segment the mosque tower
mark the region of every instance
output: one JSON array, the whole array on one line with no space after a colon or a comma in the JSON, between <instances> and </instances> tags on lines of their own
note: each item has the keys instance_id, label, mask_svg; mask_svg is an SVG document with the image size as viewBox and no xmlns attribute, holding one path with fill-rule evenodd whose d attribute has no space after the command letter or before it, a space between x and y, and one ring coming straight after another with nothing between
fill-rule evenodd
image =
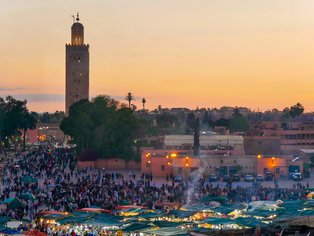
<instances>
[{"instance_id":1,"label":"mosque tower","mask_svg":"<svg viewBox=\"0 0 314 236\"><path fill-rule=\"evenodd\" d=\"M74 103L82 99L89 99L89 45L84 43L84 29L83 25L79 21L79 15L77 12L77 16L75 20L73 15L73 20L74 22L71 28L71 44L66 44L66 102L65 106L66 110L66 115L68 115L70 106Z\"/></svg>"}]
</instances>

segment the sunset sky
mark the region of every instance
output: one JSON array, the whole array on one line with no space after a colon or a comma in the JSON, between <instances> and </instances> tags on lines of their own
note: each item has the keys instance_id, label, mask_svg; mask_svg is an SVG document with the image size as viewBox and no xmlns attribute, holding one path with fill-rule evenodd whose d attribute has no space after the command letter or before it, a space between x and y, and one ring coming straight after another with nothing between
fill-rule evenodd
<instances>
[{"instance_id":1,"label":"sunset sky","mask_svg":"<svg viewBox=\"0 0 314 236\"><path fill-rule=\"evenodd\" d=\"M153 109L160 105L164 107L187 107L193 109L197 107L246 106L254 110L281 109L299 102L303 104L307 111L314 111L314 0L308 0L89 0L55 0L51 1L37 0L0 0L1 5L0 12L0 96L12 95L20 99L27 98L30 109L38 112L64 110L65 78L65 44L70 43L71 15L80 13L81 22L85 28L85 43L90 44L90 95L106 94L121 100L128 92L132 92L136 98L135 104L140 108L143 96L147 101L147 108Z\"/></svg>"}]
</instances>

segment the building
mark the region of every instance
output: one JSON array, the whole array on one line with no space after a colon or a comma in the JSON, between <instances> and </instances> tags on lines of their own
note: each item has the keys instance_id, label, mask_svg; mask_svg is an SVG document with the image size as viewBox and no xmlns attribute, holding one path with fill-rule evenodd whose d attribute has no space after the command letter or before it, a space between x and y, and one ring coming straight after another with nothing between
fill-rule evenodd
<instances>
[{"instance_id":1,"label":"building","mask_svg":"<svg viewBox=\"0 0 314 236\"><path fill-rule=\"evenodd\" d=\"M66 44L66 102L65 106L67 115L69 112L69 108L73 103L77 102L82 99L89 99L89 45L84 43L84 29L83 25L79 21L79 16L77 13L77 17L71 28L71 44Z\"/></svg>"},{"instance_id":2,"label":"building","mask_svg":"<svg viewBox=\"0 0 314 236\"><path fill-rule=\"evenodd\" d=\"M257 168L256 164L257 164L256 156L211 156L193 157L193 152L185 150L176 150L172 149L166 150L157 150L143 150L141 157L141 169L142 173L150 173L154 176L159 177L174 176L178 175L183 177L189 175L200 168L203 168L203 174L208 175L214 173L221 176L229 174L231 175L235 173L247 174L245 173L255 174Z\"/></svg>"},{"instance_id":3,"label":"building","mask_svg":"<svg viewBox=\"0 0 314 236\"><path fill-rule=\"evenodd\" d=\"M52 141L57 142L55 141L60 141L64 140L65 136L63 132L61 130L59 126L59 124L47 124L39 123L35 129L33 130L27 130L26 137L26 142L31 144L39 142Z\"/></svg>"},{"instance_id":4,"label":"building","mask_svg":"<svg viewBox=\"0 0 314 236\"><path fill-rule=\"evenodd\" d=\"M259 155L257 159L257 174L262 175L266 172L271 172L275 178L287 178L289 177L289 173L299 172L303 173L304 172L303 165L304 162L300 159L297 160L292 157L272 156L265 156Z\"/></svg>"},{"instance_id":5,"label":"building","mask_svg":"<svg viewBox=\"0 0 314 236\"><path fill-rule=\"evenodd\" d=\"M246 174L251 174L255 176L259 174L263 175L267 172L271 172L275 178L288 178L289 173L298 172L304 173L303 160L299 159L297 161L294 157L280 156L247 155L237 156L213 156L193 157L191 152L184 150L176 150L172 149L166 150L158 150L154 149L152 150L143 150L141 157L141 169L142 173L151 173L154 177L179 176L186 178L193 172L201 169L201 174L207 176L210 174L215 174L220 177L226 175L231 176L236 173L242 176Z\"/></svg>"},{"instance_id":6,"label":"building","mask_svg":"<svg viewBox=\"0 0 314 236\"><path fill-rule=\"evenodd\" d=\"M231 156L235 155L239 156L244 155L243 141L243 137L238 135L200 135L200 150L202 156L220 155ZM163 149L182 150L190 151L193 150L194 136L192 135L165 135L163 142Z\"/></svg>"},{"instance_id":7,"label":"building","mask_svg":"<svg viewBox=\"0 0 314 236\"><path fill-rule=\"evenodd\" d=\"M250 130L247 136L244 137L244 143L246 154L257 154L261 153L266 154L297 154L300 149L314 149L314 123L292 122L265 121L261 122L252 122L250 125Z\"/></svg>"}]
</instances>

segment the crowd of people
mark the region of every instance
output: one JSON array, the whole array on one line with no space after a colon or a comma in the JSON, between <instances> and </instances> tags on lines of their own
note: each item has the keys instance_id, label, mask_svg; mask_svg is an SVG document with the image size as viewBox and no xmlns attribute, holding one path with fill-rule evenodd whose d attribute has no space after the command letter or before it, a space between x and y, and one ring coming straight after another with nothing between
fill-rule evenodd
<instances>
[{"instance_id":1,"label":"crowd of people","mask_svg":"<svg viewBox=\"0 0 314 236\"><path fill-rule=\"evenodd\" d=\"M161 184L154 183L152 175L143 174L137 175L133 172L113 173L103 169L85 168L79 170L76 166L75 149L56 148L53 151L46 147L40 147L33 150L23 153L17 155L12 158L6 160L3 172L2 182L0 196L1 201L10 198L28 193L34 195L36 199L22 200L24 206L17 209L4 209L1 214L19 219L27 217L31 220L35 218L38 213L43 210L70 211L77 209L97 206L104 209L113 210L122 202L144 206L154 210L160 203L171 202L180 205L185 205L187 200L187 195L189 191L193 190L189 197L189 203L193 204L207 196L220 197L224 197L229 203L242 202L249 202L255 200L293 200L304 199L306 196L306 192L303 186L299 185L294 188L289 189L279 188L266 188L259 185L248 188L240 187L235 184L232 186L212 186L209 182L202 178L195 182L193 186L188 182L183 181L176 184L173 178ZM37 180L32 182L23 182L24 176L29 176Z\"/></svg>"}]
</instances>

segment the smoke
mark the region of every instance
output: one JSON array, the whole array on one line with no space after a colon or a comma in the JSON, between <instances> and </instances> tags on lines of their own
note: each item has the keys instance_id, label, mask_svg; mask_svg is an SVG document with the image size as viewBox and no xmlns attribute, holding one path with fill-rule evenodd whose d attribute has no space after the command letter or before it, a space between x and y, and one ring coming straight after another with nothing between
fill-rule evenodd
<instances>
[{"instance_id":1,"label":"smoke","mask_svg":"<svg viewBox=\"0 0 314 236\"><path fill-rule=\"evenodd\" d=\"M188 186L186 194L186 203L184 207L189 207L193 201L194 197L198 198L197 194L198 195L197 191L199 187L200 179L203 178L205 172L208 166L208 162L204 159L206 158L200 156L200 167L195 171L191 174L192 180L190 181L188 181Z\"/></svg>"}]
</instances>

